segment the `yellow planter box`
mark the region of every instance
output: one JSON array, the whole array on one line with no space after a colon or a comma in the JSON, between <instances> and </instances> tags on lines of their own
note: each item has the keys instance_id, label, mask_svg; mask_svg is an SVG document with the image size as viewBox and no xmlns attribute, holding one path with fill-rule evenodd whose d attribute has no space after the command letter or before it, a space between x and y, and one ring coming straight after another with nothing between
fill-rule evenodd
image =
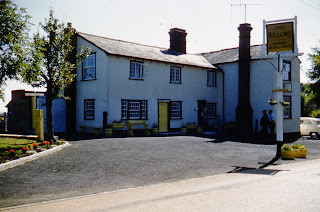
<instances>
[{"instance_id":1,"label":"yellow planter box","mask_svg":"<svg viewBox=\"0 0 320 212\"><path fill-rule=\"evenodd\" d=\"M152 134L158 134L159 130L158 128L152 128Z\"/></svg>"},{"instance_id":2,"label":"yellow planter box","mask_svg":"<svg viewBox=\"0 0 320 212\"><path fill-rule=\"evenodd\" d=\"M112 128L105 128L105 136L108 137L112 137Z\"/></svg>"},{"instance_id":3,"label":"yellow planter box","mask_svg":"<svg viewBox=\"0 0 320 212\"><path fill-rule=\"evenodd\" d=\"M298 149L296 152L296 156L294 157L301 158L306 158L307 152L308 152L307 149Z\"/></svg>"},{"instance_id":4,"label":"yellow planter box","mask_svg":"<svg viewBox=\"0 0 320 212\"><path fill-rule=\"evenodd\" d=\"M282 159L288 159L292 160L294 159L296 155L296 151L292 150L281 150L281 155Z\"/></svg>"},{"instance_id":5,"label":"yellow planter box","mask_svg":"<svg viewBox=\"0 0 320 212\"><path fill-rule=\"evenodd\" d=\"M124 128L124 123L112 123L111 126L112 124L112 128Z\"/></svg>"}]
</instances>

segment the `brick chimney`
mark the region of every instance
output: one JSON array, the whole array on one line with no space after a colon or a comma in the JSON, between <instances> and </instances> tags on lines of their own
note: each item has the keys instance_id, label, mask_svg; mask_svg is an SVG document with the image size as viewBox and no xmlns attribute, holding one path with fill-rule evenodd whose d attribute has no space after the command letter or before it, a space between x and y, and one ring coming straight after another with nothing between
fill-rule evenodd
<instances>
[{"instance_id":1,"label":"brick chimney","mask_svg":"<svg viewBox=\"0 0 320 212\"><path fill-rule=\"evenodd\" d=\"M186 36L187 34L185 30L177 28L172 28L169 33L170 37L170 50L172 50L178 53L186 54Z\"/></svg>"},{"instance_id":2,"label":"brick chimney","mask_svg":"<svg viewBox=\"0 0 320 212\"><path fill-rule=\"evenodd\" d=\"M250 33L252 29L251 25L247 23L239 25L238 29L240 33L239 40L239 62L238 64L239 82L238 105L236 110L236 114L237 124L239 134L246 135L250 135L253 131L253 127L252 118L253 120L252 112L252 108L250 102L250 62L251 58L250 51Z\"/></svg>"}]
</instances>

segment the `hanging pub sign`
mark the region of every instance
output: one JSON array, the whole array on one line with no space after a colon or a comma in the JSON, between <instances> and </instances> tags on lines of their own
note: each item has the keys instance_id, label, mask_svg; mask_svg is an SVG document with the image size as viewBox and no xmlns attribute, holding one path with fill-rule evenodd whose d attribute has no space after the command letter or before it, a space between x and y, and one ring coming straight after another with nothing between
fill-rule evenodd
<instances>
[{"instance_id":1,"label":"hanging pub sign","mask_svg":"<svg viewBox=\"0 0 320 212\"><path fill-rule=\"evenodd\" d=\"M266 25L267 39L267 52L271 52L290 51L294 52L294 29L293 22L286 22L282 23L270 24Z\"/></svg>"}]
</instances>

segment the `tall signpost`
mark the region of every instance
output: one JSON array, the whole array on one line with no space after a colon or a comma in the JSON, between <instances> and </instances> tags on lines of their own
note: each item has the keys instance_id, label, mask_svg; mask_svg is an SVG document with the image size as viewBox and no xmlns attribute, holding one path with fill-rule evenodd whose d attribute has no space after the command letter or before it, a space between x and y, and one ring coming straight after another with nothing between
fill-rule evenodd
<instances>
[{"instance_id":1,"label":"tall signpost","mask_svg":"<svg viewBox=\"0 0 320 212\"><path fill-rule=\"evenodd\" d=\"M281 103L283 100L283 92L287 90L283 88L282 75L283 69L283 57L294 57L301 56L303 53L298 53L297 38L297 17L290 19L277 20L271 21L263 21L263 45L261 54L260 59L273 59L277 60L276 80L276 83L272 91L274 95L274 98L277 103L275 106L276 120L276 131L277 151L276 160L280 158L281 154L281 148L283 141L283 107Z\"/></svg>"}]
</instances>

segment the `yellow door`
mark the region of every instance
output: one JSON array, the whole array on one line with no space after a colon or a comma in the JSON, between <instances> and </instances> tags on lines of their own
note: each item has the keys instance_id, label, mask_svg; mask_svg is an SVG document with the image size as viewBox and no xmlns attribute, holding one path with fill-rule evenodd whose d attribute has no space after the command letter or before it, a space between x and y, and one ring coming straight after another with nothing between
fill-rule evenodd
<instances>
[{"instance_id":1,"label":"yellow door","mask_svg":"<svg viewBox=\"0 0 320 212\"><path fill-rule=\"evenodd\" d=\"M168 102L159 102L159 132L168 132Z\"/></svg>"}]
</instances>

